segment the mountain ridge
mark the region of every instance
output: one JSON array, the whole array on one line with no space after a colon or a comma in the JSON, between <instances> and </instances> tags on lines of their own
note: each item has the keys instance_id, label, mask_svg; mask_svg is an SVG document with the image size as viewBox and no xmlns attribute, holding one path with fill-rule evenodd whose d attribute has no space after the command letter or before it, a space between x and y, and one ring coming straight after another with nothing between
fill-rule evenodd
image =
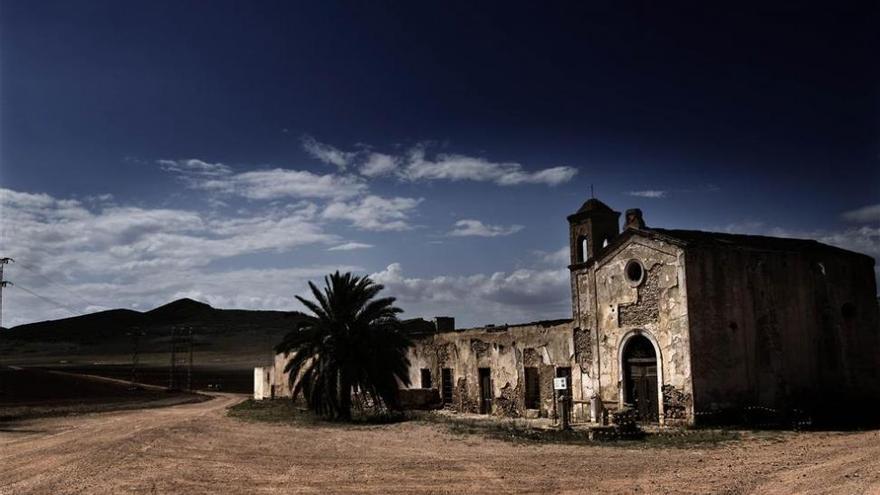
<instances>
[{"instance_id":1,"label":"mountain ridge","mask_svg":"<svg viewBox=\"0 0 880 495\"><path fill-rule=\"evenodd\" d=\"M224 309L215 308L206 303L188 298L182 298L146 311L118 308L65 318L24 324L3 330L1 337L18 340L67 341L87 343L94 343L123 336L134 330L166 332L175 326L189 326L203 334L230 334L242 331L265 330L292 330L305 315L297 311Z\"/></svg>"}]
</instances>

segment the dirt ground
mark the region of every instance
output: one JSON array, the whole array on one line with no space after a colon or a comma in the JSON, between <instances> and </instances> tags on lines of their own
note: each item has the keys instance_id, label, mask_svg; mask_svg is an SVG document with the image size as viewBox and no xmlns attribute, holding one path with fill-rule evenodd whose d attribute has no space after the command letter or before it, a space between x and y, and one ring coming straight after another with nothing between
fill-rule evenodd
<instances>
[{"instance_id":1,"label":"dirt ground","mask_svg":"<svg viewBox=\"0 0 880 495\"><path fill-rule=\"evenodd\" d=\"M880 493L880 431L848 433L787 433L699 448L633 448L616 445L586 446L512 443L470 435L453 435L440 426L415 421L378 426L311 426L247 422L226 416L225 409L243 399L241 395L219 394L211 401L164 408L29 420L0 426L0 494L88 493L93 494L144 493L515 493Z\"/></svg>"},{"instance_id":2,"label":"dirt ground","mask_svg":"<svg viewBox=\"0 0 880 495\"><path fill-rule=\"evenodd\" d=\"M129 409L142 409L146 407L160 407L204 400L205 396L183 392L169 392L163 388L141 384L134 388L130 382L94 376L74 375L63 372L0 366L0 428L9 421L45 416L62 416L73 414Z\"/></svg>"}]
</instances>

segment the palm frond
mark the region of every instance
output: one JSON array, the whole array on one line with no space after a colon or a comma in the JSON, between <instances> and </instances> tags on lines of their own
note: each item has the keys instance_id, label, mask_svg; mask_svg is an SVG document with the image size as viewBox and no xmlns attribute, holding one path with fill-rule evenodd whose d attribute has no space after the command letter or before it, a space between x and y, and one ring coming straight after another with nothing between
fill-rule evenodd
<instances>
[{"instance_id":1,"label":"palm frond","mask_svg":"<svg viewBox=\"0 0 880 495\"><path fill-rule=\"evenodd\" d=\"M374 404L398 408L398 384L409 385L407 351L411 344L396 316L403 311L395 306L393 297L375 298L384 288L369 278L336 271L324 278L324 287L319 289L315 284L308 282L314 300L295 296L311 313L275 347L277 351L292 354L284 370L289 374L293 397L303 394L310 408L317 413L337 418L349 418L353 395L360 398L359 405L368 399Z\"/></svg>"}]
</instances>

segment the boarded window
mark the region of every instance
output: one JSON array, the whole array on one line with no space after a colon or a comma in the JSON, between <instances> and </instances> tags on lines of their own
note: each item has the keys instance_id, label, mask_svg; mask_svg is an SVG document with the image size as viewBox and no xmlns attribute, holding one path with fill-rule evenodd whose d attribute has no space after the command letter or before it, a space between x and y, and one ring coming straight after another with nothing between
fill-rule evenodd
<instances>
[{"instance_id":1,"label":"boarded window","mask_svg":"<svg viewBox=\"0 0 880 495\"><path fill-rule=\"evenodd\" d=\"M441 371L442 388L441 392L442 396L442 401L444 404L448 404L452 403L453 389L453 374L451 368L443 368Z\"/></svg>"},{"instance_id":2,"label":"boarded window","mask_svg":"<svg viewBox=\"0 0 880 495\"><path fill-rule=\"evenodd\" d=\"M432 382L430 369L423 368L421 371L421 388L426 389L432 388Z\"/></svg>"},{"instance_id":3,"label":"boarded window","mask_svg":"<svg viewBox=\"0 0 880 495\"><path fill-rule=\"evenodd\" d=\"M528 409L539 409L540 405L540 382L538 368L534 367L524 367L525 377L525 407Z\"/></svg>"}]
</instances>

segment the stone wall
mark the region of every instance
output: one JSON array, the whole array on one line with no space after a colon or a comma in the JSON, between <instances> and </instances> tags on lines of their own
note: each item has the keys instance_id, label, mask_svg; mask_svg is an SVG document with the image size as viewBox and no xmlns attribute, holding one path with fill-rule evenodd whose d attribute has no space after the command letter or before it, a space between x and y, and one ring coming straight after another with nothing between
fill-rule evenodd
<instances>
[{"instance_id":1,"label":"stone wall","mask_svg":"<svg viewBox=\"0 0 880 495\"><path fill-rule=\"evenodd\" d=\"M575 365L572 326L568 319L529 324L478 328L436 333L419 337L409 352L411 387L419 387L422 369L430 370L433 388L442 388L441 369L450 368L453 374L454 390L450 406L455 410L474 413L480 410L479 368L490 368L493 404L492 413L500 416L517 417L525 415L524 405L525 393L524 367L536 367L539 372L541 405L539 415L552 416L554 399L552 381L558 366L571 367Z\"/></svg>"},{"instance_id":2,"label":"stone wall","mask_svg":"<svg viewBox=\"0 0 880 495\"><path fill-rule=\"evenodd\" d=\"M880 333L872 258L829 248L801 252L767 251L709 246L687 249L688 287L701 297L691 307L695 407L700 414L710 415L719 410L758 406L784 411L794 409L819 412L827 405L861 408L862 404L880 399L877 359L880 354Z\"/></svg>"},{"instance_id":3,"label":"stone wall","mask_svg":"<svg viewBox=\"0 0 880 495\"><path fill-rule=\"evenodd\" d=\"M290 398L292 394L291 385L288 374L283 371L289 361L292 357L292 355L282 353L277 355L276 353L272 369L274 376L275 397L279 397Z\"/></svg>"},{"instance_id":4,"label":"stone wall","mask_svg":"<svg viewBox=\"0 0 880 495\"><path fill-rule=\"evenodd\" d=\"M646 335L659 349L658 364L658 406L661 420L668 422L691 422L693 417L687 296L684 254L680 246L658 240L634 235L602 256L597 263L574 272L572 277L575 290L575 325L588 336L593 348L589 373L592 383L585 395L592 395L593 388L608 408L620 407L621 403L622 370L620 360L622 347L627 339L636 333ZM643 277L638 283L631 281L626 276L627 262L637 260L642 265ZM664 420L664 409L671 408L670 413ZM663 390L675 391L674 395L664 394Z\"/></svg>"}]
</instances>

